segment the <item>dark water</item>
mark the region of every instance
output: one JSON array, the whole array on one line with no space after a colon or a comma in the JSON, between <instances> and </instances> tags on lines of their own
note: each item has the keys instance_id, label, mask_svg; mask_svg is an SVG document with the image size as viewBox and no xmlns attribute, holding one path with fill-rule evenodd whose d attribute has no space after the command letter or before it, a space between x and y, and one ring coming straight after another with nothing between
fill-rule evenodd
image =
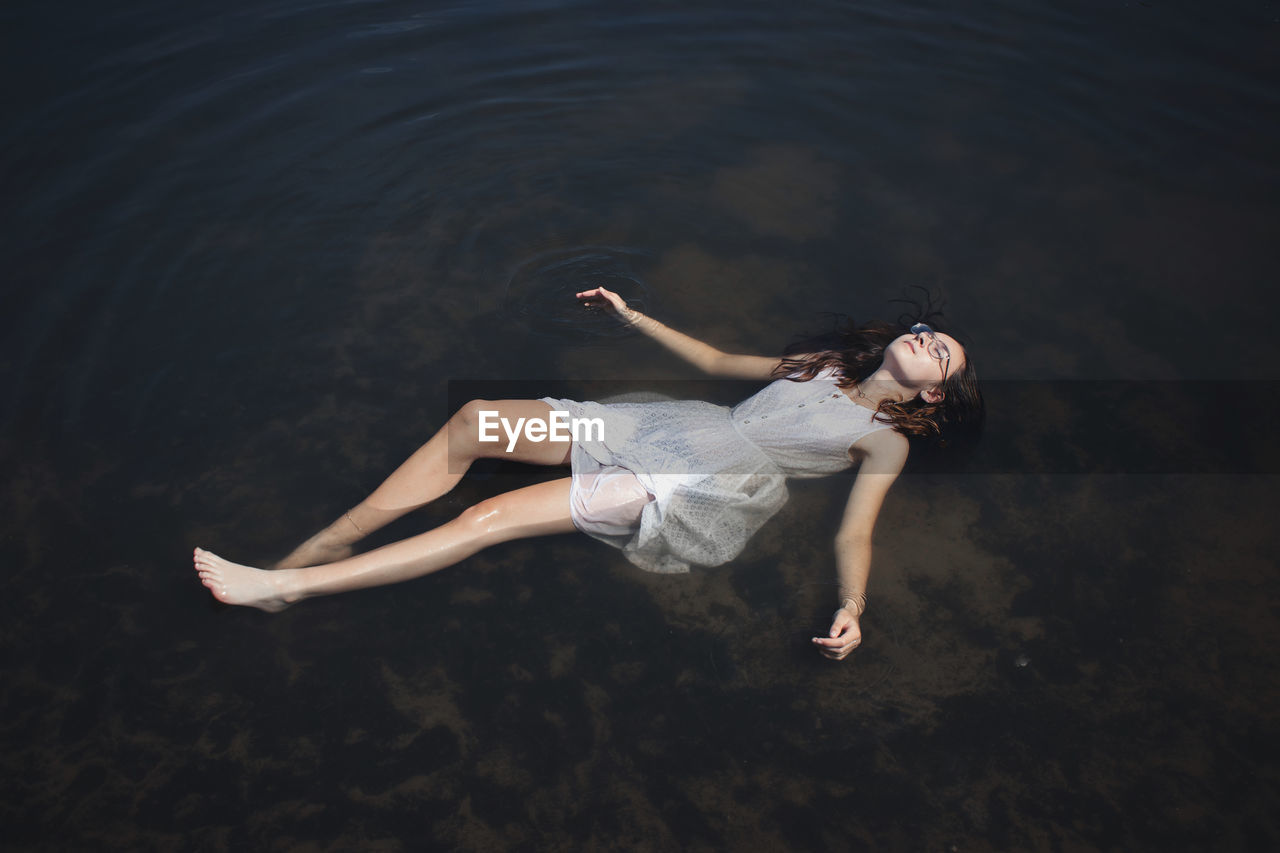
<instances>
[{"instance_id":1,"label":"dark water","mask_svg":"<svg viewBox=\"0 0 1280 853\"><path fill-rule=\"evenodd\" d=\"M834 311L883 317L912 284L940 292L981 376L997 381L1195 382L1224 421L1255 418L1280 377L1273 317L1280 210L1280 3L994 3L971 9L943 3L371 3L25 4L4 9L6 119L1 136L3 301L4 643L0 801L5 842L14 849L1273 849L1278 839L1276 456L1253 474L1178 464L1063 474L1060 467L904 476L880 515L863 650L836 665L807 645L834 608L831 544L850 479L795 483L790 503L733 565L683 578L643 575L605 545L576 534L508 543L419 582L310 601L276 616L215 604L189 567L196 543L249 563L275 558L353 504L447 419L450 380L683 378L692 371L655 346L554 306L579 276L613 275L660 320L732 352L773 353ZM427 529L488 495L565 472L479 466L452 494L378 535L381 542ZM1059 406L1062 417L1104 423L1124 406ZM1020 423L1018 407L992 405L992 424Z\"/></svg>"}]
</instances>

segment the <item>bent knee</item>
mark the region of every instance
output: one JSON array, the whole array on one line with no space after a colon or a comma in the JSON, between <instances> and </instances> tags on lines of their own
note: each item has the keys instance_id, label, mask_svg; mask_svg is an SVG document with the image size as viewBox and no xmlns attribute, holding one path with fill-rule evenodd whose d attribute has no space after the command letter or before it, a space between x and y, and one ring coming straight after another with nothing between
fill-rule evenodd
<instances>
[{"instance_id":1,"label":"bent knee","mask_svg":"<svg viewBox=\"0 0 1280 853\"><path fill-rule=\"evenodd\" d=\"M481 456L485 446L479 440L480 429L482 421L481 412L490 411L495 407L493 401L482 399L473 399L462 405L449 420L447 426L451 453L467 457Z\"/></svg>"},{"instance_id":2,"label":"bent knee","mask_svg":"<svg viewBox=\"0 0 1280 853\"><path fill-rule=\"evenodd\" d=\"M459 425L470 428L479 423L481 411L494 410L494 401L482 399L472 399L460 407L449 420L454 421Z\"/></svg>"}]
</instances>

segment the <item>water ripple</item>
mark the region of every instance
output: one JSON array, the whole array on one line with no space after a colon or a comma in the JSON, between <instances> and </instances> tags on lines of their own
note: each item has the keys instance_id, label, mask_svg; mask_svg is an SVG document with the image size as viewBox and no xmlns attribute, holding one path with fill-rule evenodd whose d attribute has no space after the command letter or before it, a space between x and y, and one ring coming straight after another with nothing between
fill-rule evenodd
<instances>
[{"instance_id":1,"label":"water ripple","mask_svg":"<svg viewBox=\"0 0 1280 853\"><path fill-rule=\"evenodd\" d=\"M506 287L505 310L509 317L521 321L539 335L577 343L628 336L635 333L603 310L584 310L575 293L597 287L604 287L618 294L636 311L652 311L654 296L638 270L650 253L640 250L614 246L585 246L543 253L523 262L511 277Z\"/></svg>"}]
</instances>

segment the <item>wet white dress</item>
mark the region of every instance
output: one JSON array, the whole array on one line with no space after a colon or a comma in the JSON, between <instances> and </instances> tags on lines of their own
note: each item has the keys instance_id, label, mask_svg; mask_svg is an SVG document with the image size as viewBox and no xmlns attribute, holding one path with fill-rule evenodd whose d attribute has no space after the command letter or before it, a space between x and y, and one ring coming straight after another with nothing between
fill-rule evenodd
<instances>
[{"instance_id":1,"label":"wet white dress","mask_svg":"<svg viewBox=\"0 0 1280 853\"><path fill-rule=\"evenodd\" d=\"M687 573L691 565L716 566L735 558L754 534L789 499L785 479L821 477L852 467L848 448L869 432L892 427L878 420L875 412L854 402L835 384L839 372L829 367L805 383L780 378L732 408L698 400L671 400L637 403L604 403L545 397L539 399L575 418L601 418L603 437L584 436L572 442L570 514L577 529L619 548L632 563L648 572Z\"/></svg>"}]
</instances>

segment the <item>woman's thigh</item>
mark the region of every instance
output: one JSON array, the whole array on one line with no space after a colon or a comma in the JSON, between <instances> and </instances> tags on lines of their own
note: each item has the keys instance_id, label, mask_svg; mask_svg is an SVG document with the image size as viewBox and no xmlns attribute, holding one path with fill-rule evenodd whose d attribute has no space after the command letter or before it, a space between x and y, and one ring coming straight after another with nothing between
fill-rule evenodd
<instances>
[{"instance_id":1,"label":"woman's thigh","mask_svg":"<svg viewBox=\"0 0 1280 853\"><path fill-rule=\"evenodd\" d=\"M519 399L485 400L471 400L461 408L451 423L450 441L463 441L479 458L496 458L531 464L552 465L569 465L572 443L569 439L552 440L546 428L528 431L529 425L534 422L549 428L552 405L539 400Z\"/></svg>"}]
</instances>

